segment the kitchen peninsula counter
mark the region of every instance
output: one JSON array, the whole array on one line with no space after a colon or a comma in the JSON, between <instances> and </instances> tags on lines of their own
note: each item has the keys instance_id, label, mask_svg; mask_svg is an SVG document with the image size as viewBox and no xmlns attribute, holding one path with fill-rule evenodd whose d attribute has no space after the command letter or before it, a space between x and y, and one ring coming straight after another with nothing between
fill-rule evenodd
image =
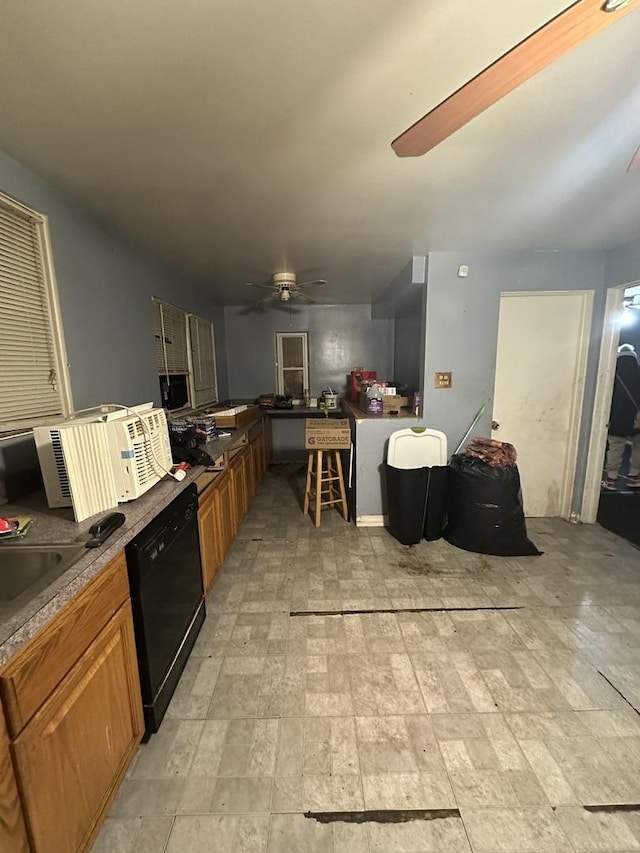
<instances>
[{"instance_id":1,"label":"kitchen peninsula counter","mask_svg":"<svg viewBox=\"0 0 640 853\"><path fill-rule=\"evenodd\" d=\"M345 418L350 416L354 418L358 421L369 421L367 420L378 421L382 420L403 421L410 420L417 421L419 418L410 410L406 408L399 409L398 413L393 415L388 412L381 414L369 414L362 410L354 403L342 400ZM410 424L403 424L403 426L410 426Z\"/></svg>"},{"instance_id":2,"label":"kitchen peninsula counter","mask_svg":"<svg viewBox=\"0 0 640 853\"><path fill-rule=\"evenodd\" d=\"M264 408L262 412L272 418L325 418L324 411L318 407L309 407L295 406L289 409L277 408ZM328 411L328 417L333 418L344 418L349 416L345 409L340 408Z\"/></svg>"}]
</instances>

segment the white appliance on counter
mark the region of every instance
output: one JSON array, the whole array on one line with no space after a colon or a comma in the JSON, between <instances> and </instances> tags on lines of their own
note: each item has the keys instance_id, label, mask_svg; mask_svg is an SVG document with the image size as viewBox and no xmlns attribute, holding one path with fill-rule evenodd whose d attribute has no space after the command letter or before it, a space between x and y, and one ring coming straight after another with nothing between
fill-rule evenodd
<instances>
[{"instance_id":1,"label":"white appliance on counter","mask_svg":"<svg viewBox=\"0 0 640 853\"><path fill-rule=\"evenodd\" d=\"M141 496L171 470L172 460L165 412L161 409L154 409L152 402L128 408L107 406L97 408L82 417L69 419L51 426L35 427L33 431L49 507L73 506L76 522Z\"/></svg>"}]
</instances>

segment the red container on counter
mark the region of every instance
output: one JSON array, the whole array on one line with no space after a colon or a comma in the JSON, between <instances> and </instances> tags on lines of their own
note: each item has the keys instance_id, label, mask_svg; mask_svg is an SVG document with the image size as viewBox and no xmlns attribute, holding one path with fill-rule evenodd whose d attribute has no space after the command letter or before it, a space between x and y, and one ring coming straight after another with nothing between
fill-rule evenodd
<instances>
[{"instance_id":1,"label":"red container on counter","mask_svg":"<svg viewBox=\"0 0 640 853\"><path fill-rule=\"evenodd\" d=\"M369 382L375 380L377 377L377 371L367 371L360 368L353 369L348 379L348 396L350 401L356 403L358 402L360 390L365 390L361 387L363 382Z\"/></svg>"}]
</instances>

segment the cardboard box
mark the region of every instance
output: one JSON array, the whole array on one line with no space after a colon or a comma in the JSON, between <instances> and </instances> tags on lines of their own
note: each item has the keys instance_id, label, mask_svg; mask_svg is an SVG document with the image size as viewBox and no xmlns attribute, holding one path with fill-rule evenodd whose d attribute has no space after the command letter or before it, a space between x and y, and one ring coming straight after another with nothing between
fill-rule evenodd
<instances>
[{"instance_id":1,"label":"cardboard box","mask_svg":"<svg viewBox=\"0 0 640 853\"><path fill-rule=\"evenodd\" d=\"M383 412L387 413L392 410L396 411L400 411L403 407L407 407L411 405L411 398L399 395L386 395L382 397L383 403Z\"/></svg>"},{"instance_id":2,"label":"cardboard box","mask_svg":"<svg viewBox=\"0 0 640 853\"><path fill-rule=\"evenodd\" d=\"M337 449L349 449L351 444L351 433L348 419L328 418L319 419L311 418L305 420L305 449L312 450Z\"/></svg>"},{"instance_id":3,"label":"cardboard box","mask_svg":"<svg viewBox=\"0 0 640 853\"><path fill-rule=\"evenodd\" d=\"M237 429L246 426L261 415L261 410L259 406L254 405L215 410L211 410L217 428L226 429Z\"/></svg>"},{"instance_id":4,"label":"cardboard box","mask_svg":"<svg viewBox=\"0 0 640 853\"><path fill-rule=\"evenodd\" d=\"M383 410L383 414L388 414L391 410L400 412L401 408L411 406L411 398L399 395L382 395ZM367 395L361 392L359 396L358 406L363 413L368 413L367 404Z\"/></svg>"}]
</instances>

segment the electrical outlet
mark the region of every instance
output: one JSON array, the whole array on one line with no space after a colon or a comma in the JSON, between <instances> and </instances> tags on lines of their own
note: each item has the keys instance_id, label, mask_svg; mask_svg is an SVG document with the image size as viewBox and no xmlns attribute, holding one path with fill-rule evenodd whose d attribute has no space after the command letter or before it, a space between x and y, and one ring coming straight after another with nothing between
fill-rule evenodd
<instances>
[{"instance_id":1,"label":"electrical outlet","mask_svg":"<svg viewBox=\"0 0 640 853\"><path fill-rule=\"evenodd\" d=\"M434 376L434 386L439 389L452 387L452 372L450 371L448 372L436 372Z\"/></svg>"}]
</instances>

